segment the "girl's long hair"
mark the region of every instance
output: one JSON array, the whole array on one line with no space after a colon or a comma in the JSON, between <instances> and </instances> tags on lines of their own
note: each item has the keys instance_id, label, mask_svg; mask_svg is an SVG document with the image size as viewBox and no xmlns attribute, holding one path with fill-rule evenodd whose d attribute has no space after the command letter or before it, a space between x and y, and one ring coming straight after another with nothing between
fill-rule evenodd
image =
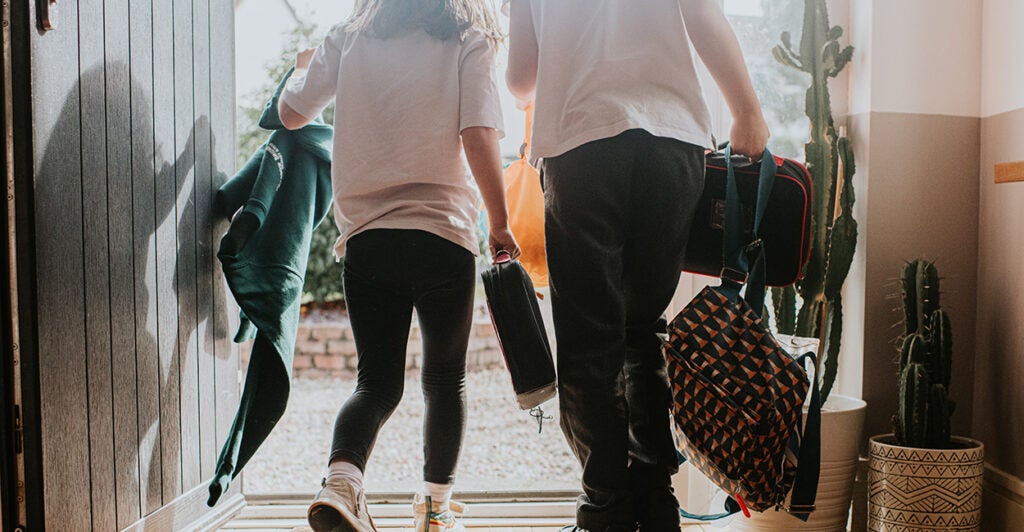
<instances>
[{"instance_id":1,"label":"girl's long hair","mask_svg":"<svg viewBox=\"0 0 1024 532\"><path fill-rule=\"evenodd\" d=\"M475 27L484 32L492 44L496 48L503 38L491 0L357 0L352 14L348 22L348 31L362 31L374 37L386 39L404 34L415 29L422 29L433 37L444 40L457 36L461 38L468 30Z\"/></svg>"}]
</instances>

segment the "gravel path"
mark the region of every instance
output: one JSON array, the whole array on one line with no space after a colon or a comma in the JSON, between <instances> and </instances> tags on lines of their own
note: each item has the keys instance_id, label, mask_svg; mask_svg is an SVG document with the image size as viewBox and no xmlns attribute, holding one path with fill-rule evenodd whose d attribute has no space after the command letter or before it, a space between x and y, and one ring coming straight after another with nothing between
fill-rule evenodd
<instances>
[{"instance_id":1,"label":"gravel path","mask_svg":"<svg viewBox=\"0 0 1024 532\"><path fill-rule=\"evenodd\" d=\"M516 406L508 374L503 368L472 372L467 375L467 393L469 404L467 431L457 472L456 491L574 490L579 490L580 470L558 427L557 399L545 403L545 411L552 419L545 421L540 435L536 420ZM314 492L318 488L328 453L334 420L340 406L354 390L354 377L301 376L294 379L287 411L271 435L243 471L246 493ZM423 403L418 373L410 373L406 379L404 399L381 432L367 468L365 482L368 490L382 492L419 490L422 482L422 435Z\"/></svg>"}]
</instances>

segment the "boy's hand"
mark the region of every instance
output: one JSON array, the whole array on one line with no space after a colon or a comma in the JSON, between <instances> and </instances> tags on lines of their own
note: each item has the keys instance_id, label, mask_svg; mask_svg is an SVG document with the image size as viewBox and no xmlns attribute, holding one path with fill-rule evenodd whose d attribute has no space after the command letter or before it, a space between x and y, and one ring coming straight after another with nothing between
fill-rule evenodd
<instances>
[{"instance_id":1,"label":"boy's hand","mask_svg":"<svg viewBox=\"0 0 1024 532\"><path fill-rule=\"evenodd\" d=\"M730 144L734 154L743 155L755 161L759 161L763 154L770 136L770 131L763 117L759 113L757 116L739 120L734 120L730 133Z\"/></svg>"},{"instance_id":2,"label":"boy's hand","mask_svg":"<svg viewBox=\"0 0 1024 532\"><path fill-rule=\"evenodd\" d=\"M304 70L308 68L311 62L311 60L315 52L315 48L308 48L297 53L295 62L295 66L296 70Z\"/></svg>"},{"instance_id":3,"label":"boy's hand","mask_svg":"<svg viewBox=\"0 0 1024 532\"><path fill-rule=\"evenodd\" d=\"M499 251L505 251L509 253L512 259L516 258L522 253L507 224L499 227L492 226L489 232L490 234L489 241L492 257L496 257Z\"/></svg>"}]
</instances>

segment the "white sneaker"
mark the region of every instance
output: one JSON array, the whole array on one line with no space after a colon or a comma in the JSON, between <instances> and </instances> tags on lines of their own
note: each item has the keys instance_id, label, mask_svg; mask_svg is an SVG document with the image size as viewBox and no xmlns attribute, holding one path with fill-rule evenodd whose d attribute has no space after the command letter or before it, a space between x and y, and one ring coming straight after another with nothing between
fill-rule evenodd
<instances>
[{"instance_id":1,"label":"white sneaker","mask_svg":"<svg viewBox=\"0 0 1024 532\"><path fill-rule=\"evenodd\" d=\"M375 526L369 513L364 491L343 480L338 480L333 482L325 481L323 487L309 507L307 515L308 521L315 532L376 532Z\"/></svg>"},{"instance_id":2,"label":"white sneaker","mask_svg":"<svg viewBox=\"0 0 1024 532\"><path fill-rule=\"evenodd\" d=\"M429 496L417 494L414 499L413 505L414 515L414 532L465 532L464 526L458 522L457 518L462 516L465 510L465 505L457 501L433 502Z\"/></svg>"}]
</instances>

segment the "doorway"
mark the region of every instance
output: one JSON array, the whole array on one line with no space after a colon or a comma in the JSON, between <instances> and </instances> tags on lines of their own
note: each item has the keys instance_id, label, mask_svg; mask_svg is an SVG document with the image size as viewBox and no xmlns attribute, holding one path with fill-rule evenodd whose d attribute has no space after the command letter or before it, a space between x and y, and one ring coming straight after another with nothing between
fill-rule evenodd
<instances>
[{"instance_id":1,"label":"doorway","mask_svg":"<svg viewBox=\"0 0 1024 532\"><path fill-rule=\"evenodd\" d=\"M310 496L317 491L328 453L333 423L339 407L354 389L354 345L340 298L341 265L334 264L332 246L337 232L328 218L316 232L334 232L321 238L314 234L310 263L321 265L316 272L307 271L306 299L314 299L300 326L288 411L242 473L246 496L303 492ZM545 403L543 424L516 406L513 391L484 305L482 287L478 286L477 307L468 355L467 390L468 408L466 433L454 488L461 497L500 492L509 494L510 498L550 496L555 492L571 500L580 489L579 467L558 427L556 400ZM271 2L236 0L235 68L239 111L236 166L240 166L267 137L255 124L269 96L299 49L316 45L331 26L349 16L354 0L327 3L310 0L275 0ZM382 430L366 472L366 485L371 494L392 494L407 497L422 487L422 401L418 365L420 342L414 319L407 358L408 371L402 403ZM508 159L517 159L525 128L525 113L515 108L514 100L507 92L501 96L507 131L500 147ZM545 322L551 325L549 296L540 302L546 311ZM337 287L310 286L312 280ZM332 117L329 107L323 118L330 123Z\"/></svg>"}]
</instances>

